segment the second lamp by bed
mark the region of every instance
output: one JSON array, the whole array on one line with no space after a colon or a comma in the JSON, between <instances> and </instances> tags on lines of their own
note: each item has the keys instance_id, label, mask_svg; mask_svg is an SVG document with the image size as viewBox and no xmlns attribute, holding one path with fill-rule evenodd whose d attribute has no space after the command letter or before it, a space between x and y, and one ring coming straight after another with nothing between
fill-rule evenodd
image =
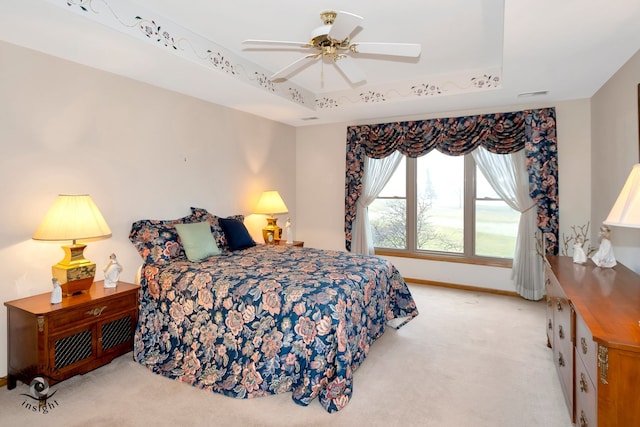
<instances>
[{"instance_id":1,"label":"second lamp by bed","mask_svg":"<svg viewBox=\"0 0 640 427\"><path fill-rule=\"evenodd\" d=\"M264 214L268 215L267 220L267 226L262 229L263 237L266 244L278 244L281 238L282 229L277 224L277 218L273 215L289 213L287 207L277 190L263 192L256 206L254 214Z\"/></svg>"}]
</instances>

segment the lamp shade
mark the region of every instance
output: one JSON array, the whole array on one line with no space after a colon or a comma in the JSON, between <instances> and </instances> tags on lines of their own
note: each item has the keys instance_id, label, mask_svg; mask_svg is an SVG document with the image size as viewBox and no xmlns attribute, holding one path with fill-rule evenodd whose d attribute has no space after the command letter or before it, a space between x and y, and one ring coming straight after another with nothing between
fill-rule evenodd
<instances>
[{"instance_id":1,"label":"lamp shade","mask_svg":"<svg viewBox=\"0 0 640 427\"><path fill-rule=\"evenodd\" d=\"M34 240L53 241L71 241L75 244L76 240L93 240L111 237L111 231L104 218L90 196L86 195L59 195L32 237Z\"/></svg>"},{"instance_id":2,"label":"lamp shade","mask_svg":"<svg viewBox=\"0 0 640 427\"><path fill-rule=\"evenodd\" d=\"M254 213L259 214L266 214L272 216L275 214L283 214L289 212L283 200L277 191L265 191L261 196L256 206Z\"/></svg>"},{"instance_id":3,"label":"lamp shade","mask_svg":"<svg viewBox=\"0 0 640 427\"><path fill-rule=\"evenodd\" d=\"M604 223L605 225L635 228L640 228L640 164L635 164L632 169L616 201Z\"/></svg>"}]
</instances>

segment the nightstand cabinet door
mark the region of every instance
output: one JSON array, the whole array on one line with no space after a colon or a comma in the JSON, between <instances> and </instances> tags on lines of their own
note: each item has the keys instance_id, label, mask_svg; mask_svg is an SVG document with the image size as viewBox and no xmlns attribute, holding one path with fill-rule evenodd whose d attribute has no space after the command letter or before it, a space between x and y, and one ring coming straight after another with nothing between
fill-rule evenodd
<instances>
[{"instance_id":1,"label":"nightstand cabinet door","mask_svg":"<svg viewBox=\"0 0 640 427\"><path fill-rule=\"evenodd\" d=\"M99 344L99 349L100 355L111 352L117 351L124 346L127 351L131 350L130 345L132 341L137 320L134 315L130 314L129 315L111 320L100 325L100 335L98 340Z\"/></svg>"},{"instance_id":2,"label":"nightstand cabinet door","mask_svg":"<svg viewBox=\"0 0 640 427\"><path fill-rule=\"evenodd\" d=\"M51 378L57 378L63 376L78 366L95 357L97 353L95 346L95 328L83 326L78 328L74 328L56 336L50 337L48 341L48 358L44 374Z\"/></svg>"}]
</instances>

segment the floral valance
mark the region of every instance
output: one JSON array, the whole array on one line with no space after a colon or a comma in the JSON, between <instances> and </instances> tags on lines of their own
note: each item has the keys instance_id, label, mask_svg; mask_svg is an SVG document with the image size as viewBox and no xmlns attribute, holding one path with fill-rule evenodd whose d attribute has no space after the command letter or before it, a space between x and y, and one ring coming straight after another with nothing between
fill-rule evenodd
<instances>
[{"instance_id":1,"label":"floral valance","mask_svg":"<svg viewBox=\"0 0 640 427\"><path fill-rule=\"evenodd\" d=\"M558 226L557 145L555 111L554 107L516 112L459 117L397 122L368 125L350 126L347 131L345 206L345 227L346 249L351 251L352 228L356 212L356 204L361 194L364 169L364 157L383 158L397 150L407 157L419 157L435 149L447 155L464 155L481 146L493 153L506 154L525 149L530 180L530 196L536 201L538 213L538 225L544 235L548 253L557 254Z\"/></svg>"}]
</instances>

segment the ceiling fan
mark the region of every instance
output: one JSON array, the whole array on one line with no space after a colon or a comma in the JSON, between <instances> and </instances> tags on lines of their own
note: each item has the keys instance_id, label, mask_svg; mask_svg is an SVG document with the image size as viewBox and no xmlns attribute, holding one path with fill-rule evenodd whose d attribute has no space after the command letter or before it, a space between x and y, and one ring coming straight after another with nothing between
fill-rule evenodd
<instances>
[{"instance_id":1,"label":"ceiling fan","mask_svg":"<svg viewBox=\"0 0 640 427\"><path fill-rule=\"evenodd\" d=\"M361 16L346 12L336 12L329 9L320 13L320 17L325 24L311 31L311 38L309 42L301 42L247 39L242 43L267 47L274 47L308 49L317 51L297 60L274 73L270 78L275 81L285 79L305 66L311 61L321 58L327 58L333 61L337 67L352 84L356 84L366 81L366 75L357 65L352 54L365 54L410 57L419 57L421 50L420 44L404 43L352 42L349 37L353 33L363 20Z\"/></svg>"}]
</instances>

